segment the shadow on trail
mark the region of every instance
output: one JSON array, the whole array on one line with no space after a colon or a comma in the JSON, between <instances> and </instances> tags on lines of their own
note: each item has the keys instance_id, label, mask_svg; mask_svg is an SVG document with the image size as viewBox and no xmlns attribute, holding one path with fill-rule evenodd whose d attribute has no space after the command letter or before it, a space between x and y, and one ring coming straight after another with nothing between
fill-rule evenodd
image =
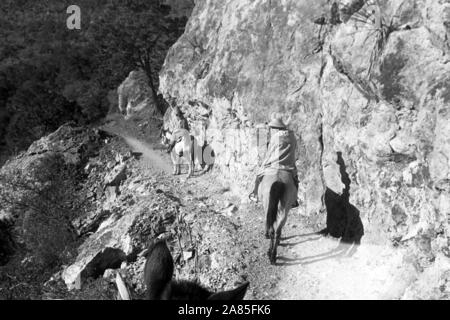
<instances>
[{"instance_id":1,"label":"shadow on trail","mask_svg":"<svg viewBox=\"0 0 450 320\"><path fill-rule=\"evenodd\" d=\"M167 160L160 155L149 145L135 138L127 136L122 136L127 143L135 151L142 152L144 159L148 161L153 166L167 173L171 173L172 167Z\"/></svg>"},{"instance_id":2,"label":"shadow on trail","mask_svg":"<svg viewBox=\"0 0 450 320\"><path fill-rule=\"evenodd\" d=\"M352 257L356 252L359 245L364 234L364 227L360 217L360 212L354 205L350 203L350 188L351 180L346 170L346 166L342 156L342 152L337 152L337 163L339 166L342 182L345 187L341 195L327 188L325 195L325 203L327 211L327 227L323 230L318 232L306 234L287 236L279 239L283 241L301 238L295 242L288 242L280 243L279 246L292 248L296 246L304 243L318 240L329 235L340 240L337 247L331 250L313 256L298 258L292 258L285 256L278 256L276 266L283 266L306 265L328 260Z\"/></svg>"},{"instance_id":3,"label":"shadow on trail","mask_svg":"<svg viewBox=\"0 0 450 320\"><path fill-rule=\"evenodd\" d=\"M318 240L323 237L322 236L318 236L316 237L307 239L291 243L290 242L282 243L279 244L280 247L292 247L296 246L300 244L309 242Z\"/></svg>"},{"instance_id":4,"label":"shadow on trail","mask_svg":"<svg viewBox=\"0 0 450 320\"><path fill-rule=\"evenodd\" d=\"M358 245L356 244L349 245L341 243L338 247L334 249L324 253L308 257L303 258L302 264L305 265L311 264L326 260L337 258L337 259L342 258L349 258L353 256L356 252L357 248Z\"/></svg>"},{"instance_id":5,"label":"shadow on trail","mask_svg":"<svg viewBox=\"0 0 450 320\"><path fill-rule=\"evenodd\" d=\"M279 256L277 259L284 262L277 262L276 265L279 266L283 266L306 265L311 264L327 260L343 258L350 258L355 254L357 250L358 244L348 244L341 242L336 248L323 253L311 256L300 258L291 258L283 256ZM302 242L314 241L322 237L317 238L309 239Z\"/></svg>"},{"instance_id":6,"label":"shadow on trail","mask_svg":"<svg viewBox=\"0 0 450 320\"><path fill-rule=\"evenodd\" d=\"M320 234L316 232L315 233L311 233L305 234L296 235L284 237L280 237L280 241L289 240L295 238L301 237L316 236Z\"/></svg>"},{"instance_id":7,"label":"shadow on trail","mask_svg":"<svg viewBox=\"0 0 450 320\"><path fill-rule=\"evenodd\" d=\"M337 152L337 163L339 166L342 182L345 186L345 187L341 195L327 188L325 194L325 202L327 213L327 220L326 218L327 227L318 233L325 235L330 235L336 238L341 238L341 244L352 244L359 245L364 234L364 227L360 217L360 211L349 201L350 195L350 188L351 180L346 170L346 166L341 152Z\"/></svg>"}]
</instances>

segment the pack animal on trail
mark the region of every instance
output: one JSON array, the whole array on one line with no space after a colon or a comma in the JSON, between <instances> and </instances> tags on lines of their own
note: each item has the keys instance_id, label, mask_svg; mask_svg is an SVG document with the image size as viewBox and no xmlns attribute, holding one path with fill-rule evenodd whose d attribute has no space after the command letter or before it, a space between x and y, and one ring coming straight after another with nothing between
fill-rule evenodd
<instances>
[{"instance_id":1,"label":"pack animal on trail","mask_svg":"<svg viewBox=\"0 0 450 320\"><path fill-rule=\"evenodd\" d=\"M160 133L161 139L161 143L166 146L170 144L171 138L175 139L176 143L170 154L173 165L174 166L173 175L177 175L181 174L181 166L184 162L188 162L188 177L192 176L195 170L196 164L202 169L201 174L202 174L208 171L212 168L212 164L205 164L203 157L203 149L200 147L196 138L190 135L189 131L185 129L178 129L172 132L168 129L163 128Z\"/></svg>"},{"instance_id":2,"label":"pack animal on trail","mask_svg":"<svg viewBox=\"0 0 450 320\"><path fill-rule=\"evenodd\" d=\"M259 198L262 199L263 206L266 217L265 235L267 239L270 239L270 246L268 252L269 259L271 264L275 264L276 262L277 250L280 240L282 229L286 223L289 211L297 198L297 192L292 175L288 171L279 170L276 173L264 176L259 189Z\"/></svg>"},{"instance_id":3,"label":"pack animal on trail","mask_svg":"<svg viewBox=\"0 0 450 320\"><path fill-rule=\"evenodd\" d=\"M172 280L174 267L174 261L168 248L165 241L159 241L152 245L149 250L144 270L144 279L147 289L147 299L152 300L242 300L246 293L249 283L247 282L232 290L214 293L193 282L185 281L176 281Z\"/></svg>"}]
</instances>

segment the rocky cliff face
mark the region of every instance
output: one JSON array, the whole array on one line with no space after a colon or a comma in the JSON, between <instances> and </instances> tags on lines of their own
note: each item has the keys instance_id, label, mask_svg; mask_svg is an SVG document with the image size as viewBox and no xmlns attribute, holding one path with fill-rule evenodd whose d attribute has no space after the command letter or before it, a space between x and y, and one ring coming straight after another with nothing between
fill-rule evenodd
<instances>
[{"instance_id":1,"label":"rocky cliff face","mask_svg":"<svg viewBox=\"0 0 450 320\"><path fill-rule=\"evenodd\" d=\"M298 166L301 184L299 192L302 214L322 218L326 207L329 223L342 206L351 206L354 217L346 217L350 222L360 218L365 230L365 240L380 244L406 245L410 247L420 269L434 260L436 254L448 253L448 219L450 211L450 78L450 42L450 2L445 0L317 1L295 0L278 1L264 0L228 0L220 1L198 0L184 34L169 52L160 76L160 90L166 98L175 97L195 127L206 108L212 112L207 137L216 149L216 163L226 176L252 183L252 172L256 168L261 155L259 151L266 134L257 125L269 120L273 113L281 113L297 135L300 148Z\"/></svg>"}]
</instances>

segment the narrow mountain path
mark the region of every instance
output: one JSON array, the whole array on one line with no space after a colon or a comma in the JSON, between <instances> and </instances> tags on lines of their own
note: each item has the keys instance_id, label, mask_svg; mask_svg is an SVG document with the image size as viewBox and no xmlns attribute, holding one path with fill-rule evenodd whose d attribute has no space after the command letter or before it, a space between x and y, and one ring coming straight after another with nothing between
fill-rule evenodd
<instances>
[{"instance_id":1,"label":"narrow mountain path","mask_svg":"<svg viewBox=\"0 0 450 320\"><path fill-rule=\"evenodd\" d=\"M148 144L130 136L125 136L121 136L125 141L134 151L142 153L145 163L155 170L159 170L169 175L172 173L172 168L169 157L164 157L156 152L152 147L152 146Z\"/></svg>"},{"instance_id":2,"label":"narrow mountain path","mask_svg":"<svg viewBox=\"0 0 450 320\"><path fill-rule=\"evenodd\" d=\"M142 161L142 170L149 170L170 183L176 196L185 199L210 199L217 206L214 210L221 213L227 206L233 209L225 217L237 227L231 242L237 244L232 248L221 248L239 251L238 272L243 273L251 285L245 299L397 299L402 296L407 286L414 280L405 269L402 252L389 247L365 244L363 238L361 246L355 247L339 244L338 239L318 235L309 227L307 218L300 215L300 210L296 209L291 211L283 233L282 241L278 251L277 266L270 265L266 254L269 244L263 234L265 217L261 206L247 202L244 194L233 194L230 188L220 182L220 178L213 172L187 179L185 174L175 177L171 175L172 168L169 156L160 150L157 136L143 137L123 121L116 121L106 125L103 129L123 137L132 150L143 154ZM186 204L191 209L201 205L200 201Z\"/></svg>"}]
</instances>

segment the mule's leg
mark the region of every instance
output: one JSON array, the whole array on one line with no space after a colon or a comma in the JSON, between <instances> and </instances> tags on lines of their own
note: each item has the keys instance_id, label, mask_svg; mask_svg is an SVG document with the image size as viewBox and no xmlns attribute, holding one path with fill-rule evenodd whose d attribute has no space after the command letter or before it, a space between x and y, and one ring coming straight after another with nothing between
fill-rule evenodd
<instances>
[{"instance_id":1,"label":"mule's leg","mask_svg":"<svg viewBox=\"0 0 450 320\"><path fill-rule=\"evenodd\" d=\"M181 169L182 157L179 156L179 152L178 154L175 150L174 152L174 156L176 160L176 167L177 165L176 173L177 171L176 175L180 175L181 173Z\"/></svg>"},{"instance_id":2,"label":"mule's leg","mask_svg":"<svg viewBox=\"0 0 450 320\"><path fill-rule=\"evenodd\" d=\"M188 162L188 173L187 178L191 177L193 173L194 168L194 164L191 158L191 152L187 152L185 153L186 155L186 159Z\"/></svg>"},{"instance_id":3,"label":"mule's leg","mask_svg":"<svg viewBox=\"0 0 450 320\"><path fill-rule=\"evenodd\" d=\"M270 258L271 264L275 264L276 263L277 255L277 247L279 246L281 234L281 228L274 233L274 237L270 240L273 242L273 246L271 256Z\"/></svg>"},{"instance_id":4,"label":"mule's leg","mask_svg":"<svg viewBox=\"0 0 450 320\"><path fill-rule=\"evenodd\" d=\"M202 169L201 174L205 174L209 172L211 170L212 166L213 165L208 165L204 164Z\"/></svg>"},{"instance_id":5,"label":"mule's leg","mask_svg":"<svg viewBox=\"0 0 450 320\"><path fill-rule=\"evenodd\" d=\"M269 248L267 253L270 261L272 264L272 262L271 258L273 249L275 232L274 231L273 224L271 224L266 218L265 235L266 239L270 239L270 243Z\"/></svg>"},{"instance_id":6,"label":"mule's leg","mask_svg":"<svg viewBox=\"0 0 450 320\"><path fill-rule=\"evenodd\" d=\"M188 177L191 177L193 174L195 170L195 166L193 162L191 160L189 163L189 168Z\"/></svg>"},{"instance_id":7,"label":"mule's leg","mask_svg":"<svg viewBox=\"0 0 450 320\"><path fill-rule=\"evenodd\" d=\"M273 224L274 225L268 226L271 245L270 247L269 256L270 263L273 265L276 263L277 253L277 246L279 245L281 233L280 222L281 224L282 214L280 217L280 212L284 211L279 209L277 213L276 219Z\"/></svg>"},{"instance_id":8,"label":"mule's leg","mask_svg":"<svg viewBox=\"0 0 450 320\"><path fill-rule=\"evenodd\" d=\"M275 261L273 259L273 254L275 243L275 232L274 225L266 221L266 238L271 240L270 241L269 249L267 253L271 264L274 264Z\"/></svg>"},{"instance_id":9,"label":"mule's leg","mask_svg":"<svg viewBox=\"0 0 450 320\"><path fill-rule=\"evenodd\" d=\"M277 237L280 238L281 236L282 230L285 225L286 224L289 211L288 207L281 207L278 212L276 221L274 226L275 234L279 236Z\"/></svg>"},{"instance_id":10,"label":"mule's leg","mask_svg":"<svg viewBox=\"0 0 450 320\"><path fill-rule=\"evenodd\" d=\"M274 245L275 235L273 228L270 228L268 232L269 240L270 238L270 243L269 248L267 253L269 258L270 263L273 264L272 258L273 254Z\"/></svg>"},{"instance_id":11,"label":"mule's leg","mask_svg":"<svg viewBox=\"0 0 450 320\"><path fill-rule=\"evenodd\" d=\"M269 258L271 265L275 265L276 264L277 250L277 245L275 235L271 240L271 250Z\"/></svg>"},{"instance_id":12,"label":"mule's leg","mask_svg":"<svg viewBox=\"0 0 450 320\"><path fill-rule=\"evenodd\" d=\"M201 175L206 173L208 171L208 167L210 167L204 163L203 162L203 157L200 153L196 158L196 163L197 161L200 172Z\"/></svg>"},{"instance_id":13,"label":"mule's leg","mask_svg":"<svg viewBox=\"0 0 450 320\"><path fill-rule=\"evenodd\" d=\"M272 226L272 233L273 231L273 226L270 225L269 221L266 220L265 233L265 237L266 239L270 239L271 238L270 235L270 230Z\"/></svg>"},{"instance_id":14,"label":"mule's leg","mask_svg":"<svg viewBox=\"0 0 450 320\"><path fill-rule=\"evenodd\" d=\"M276 235L273 229L270 232L270 245L268 253L270 264L273 265L276 263Z\"/></svg>"},{"instance_id":15,"label":"mule's leg","mask_svg":"<svg viewBox=\"0 0 450 320\"><path fill-rule=\"evenodd\" d=\"M190 178L192 175L192 169L193 171L191 163L188 164L188 169L187 178Z\"/></svg>"},{"instance_id":16,"label":"mule's leg","mask_svg":"<svg viewBox=\"0 0 450 320\"><path fill-rule=\"evenodd\" d=\"M178 170L177 157L175 153L173 151L171 154L171 158L173 165L173 175L177 175L178 174Z\"/></svg>"},{"instance_id":17,"label":"mule's leg","mask_svg":"<svg viewBox=\"0 0 450 320\"><path fill-rule=\"evenodd\" d=\"M287 220L287 218L289 210L289 206L285 207L280 207L277 214L277 218L274 224L273 231L274 229L274 234L273 239L270 240L273 241L273 246L270 258L271 264L275 264L276 263L277 251L277 247L279 246L282 230Z\"/></svg>"}]
</instances>

